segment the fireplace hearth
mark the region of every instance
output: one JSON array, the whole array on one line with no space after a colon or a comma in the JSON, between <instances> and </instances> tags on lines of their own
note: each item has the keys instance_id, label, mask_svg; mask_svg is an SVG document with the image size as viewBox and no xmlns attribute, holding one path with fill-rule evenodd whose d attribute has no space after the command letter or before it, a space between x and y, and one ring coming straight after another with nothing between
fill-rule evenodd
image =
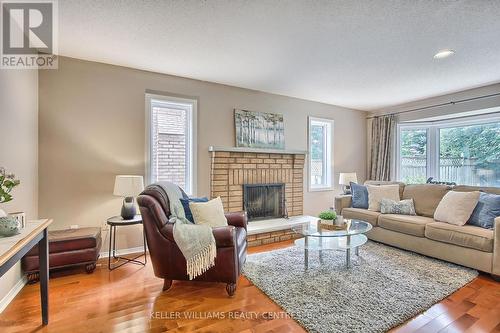
<instances>
[{"instance_id":1,"label":"fireplace hearth","mask_svg":"<svg viewBox=\"0 0 500 333\"><path fill-rule=\"evenodd\" d=\"M248 215L249 221L271 218L278 218L286 216L285 201L285 183L275 183L273 184L243 184L243 206Z\"/></svg>"}]
</instances>

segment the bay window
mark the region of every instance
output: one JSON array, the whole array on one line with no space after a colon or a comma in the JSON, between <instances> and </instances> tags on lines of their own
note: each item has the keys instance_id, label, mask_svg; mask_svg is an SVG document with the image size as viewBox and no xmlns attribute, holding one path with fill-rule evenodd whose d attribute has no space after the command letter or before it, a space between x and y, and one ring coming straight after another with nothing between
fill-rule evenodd
<instances>
[{"instance_id":1,"label":"bay window","mask_svg":"<svg viewBox=\"0 0 500 333\"><path fill-rule=\"evenodd\" d=\"M429 176L439 181L452 182L463 185L484 186L500 186L500 117L491 115L465 120L448 120L429 123L412 124L404 123L398 125L398 131L396 157L397 164L396 171L398 180L408 183L424 183Z\"/></svg>"}]
</instances>

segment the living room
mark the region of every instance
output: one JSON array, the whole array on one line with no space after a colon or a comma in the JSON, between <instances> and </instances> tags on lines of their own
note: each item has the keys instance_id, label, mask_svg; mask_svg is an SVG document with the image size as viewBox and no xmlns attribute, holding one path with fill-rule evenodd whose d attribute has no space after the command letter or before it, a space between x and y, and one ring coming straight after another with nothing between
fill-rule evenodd
<instances>
[{"instance_id":1,"label":"living room","mask_svg":"<svg viewBox=\"0 0 500 333\"><path fill-rule=\"evenodd\" d=\"M0 326L2 332L52 331L56 332L167 331L197 332L499 332L500 328L500 43L499 3L464 1L396 2L374 1L144 1L2 1L2 59L0 71L0 119L3 135L0 145Z\"/></svg>"}]
</instances>

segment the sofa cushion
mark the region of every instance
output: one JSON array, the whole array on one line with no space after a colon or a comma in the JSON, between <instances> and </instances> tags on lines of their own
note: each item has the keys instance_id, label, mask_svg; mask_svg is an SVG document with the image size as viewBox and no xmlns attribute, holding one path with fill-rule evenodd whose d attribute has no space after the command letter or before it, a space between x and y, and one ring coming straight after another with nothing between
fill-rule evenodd
<instances>
[{"instance_id":1,"label":"sofa cushion","mask_svg":"<svg viewBox=\"0 0 500 333\"><path fill-rule=\"evenodd\" d=\"M464 247L471 248L486 252L493 252L494 234L493 230L486 229L469 225L459 226L441 222L434 222L426 225L425 230L425 236L430 239L438 241L452 244Z\"/></svg>"},{"instance_id":2,"label":"sofa cushion","mask_svg":"<svg viewBox=\"0 0 500 333\"><path fill-rule=\"evenodd\" d=\"M425 237L425 226L430 223L435 222L432 218L421 216L400 215L394 214L383 214L379 216L377 224L382 228L410 235L421 237Z\"/></svg>"},{"instance_id":3,"label":"sofa cushion","mask_svg":"<svg viewBox=\"0 0 500 333\"><path fill-rule=\"evenodd\" d=\"M476 191L472 192L463 192L449 191L443 198L436 209L434 216L435 221L446 222L451 224L463 226L469 219L479 200L480 192Z\"/></svg>"},{"instance_id":4,"label":"sofa cushion","mask_svg":"<svg viewBox=\"0 0 500 333\"><path fill-rule=\"evenodd\" d=\"M366 209L354 208L344 208L342 211L342 215L344 218L351 219L357 219L368 222L369 223L373 226L377 226L377 220L379 215L382 215L378 212L370 211Z\"/></svg>"},{"instance_id":5,"label":"sofa cushion","mask_svg":"<svg viewBox=\"0 0 500 333\"><path fill-rule=\"evenodd\" d=\"M397 202L392 200L383 198L381 202L381 214L389 214L412 215L416 215L414 206L413 199L409 199L403 200Z\"/></svg>"},{"instance_id":6,"label":"sofa cushion","mask_svg":"<svg viewBox=\"0 0 500 333\"><path fill-rule=\"evenodd\" d=\"M367 185L368 195L369 210L379 212L380 208L381 200L384 198L396 201L400 201L399 185Z\"/></svg>"},{"instance_id":7,"label":"sofa cushion","mask_svg":"<svg viewBox=\"0 0 500 333\"><path fill-rule=\"evenodd\" d=\"M355 208L359 208L368 209L368 194L367 187L363 185L361 185L351 182L350 185L352 196L352 207Z\"/></svg>"},{"instance_id":8,"label":"sofa cushion","mask_svg":"<svg viewBox=\"0 0 500 333\"><path fill-rule=\"evenodd\" d=\"M481 192L480 194L479 201L476 206L467 224L476 226L488 229L493 229L494 225L494 219L500 216L500 195L488 193Z\"/></svg>"},{"instance_id":9,"label":"sofa cushion","mask_svg":"<svg viewBox=\"0 0 500 333\"><path fill-rule=\"evenodd\" d=\"M439 203L444 196L452 187L446 185L430 184L416 184L414 185L406 185L404 188L403 195L402 199L408 199L412 198L414 201L415 208L417 215L429 217L433 217L436 209Z\"/></svg>"},{"instance_id":10,"label":"sofa cushion","mask_svg":"<svg viewBox=\"0 0 500 333\"><path fill-rule=\"evenodd\" d=\"M377 186L384 185L399 185L399 189L400 197L402 197L405 185L405 183L396 181L380 181L368 180L364 182L364 185L379 185Z\"/></svg>"}]
</instances>

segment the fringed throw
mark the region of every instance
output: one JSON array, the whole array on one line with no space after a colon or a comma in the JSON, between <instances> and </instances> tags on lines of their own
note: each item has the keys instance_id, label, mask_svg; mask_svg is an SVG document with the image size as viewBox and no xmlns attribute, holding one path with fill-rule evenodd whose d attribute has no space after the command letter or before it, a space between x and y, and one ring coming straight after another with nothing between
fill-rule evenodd
<instances>
[{"instance_id":1,"label":"fringed throw","mask_svg":"<svg viewBox=\"0 0 500 333\"><path fill-rule=\"evenodd\" d=\"M166 198L165 202L169 202L171 211L170 222L175 224L173 231L174 240L182 253L186 260L187 272L188 278L191 280L202 274L215 265L215 260L217 251L215 239L211 227L204 225L197 225L193 224L186 219L184 213L184 209L179 199L184 196L178 186L172 183L166 182L160 182L156 184L159 193Z\"/></svg>"},{"instance_id":2,"label":"fringed throw","mask_svg":"<svg viewBox=\"0 0 500 333\"><path fill-rule=\"evenodd\" d=\"M191 280L204 273L210 268L215 265L215 260L217 251L215 242L209 244L200 252L196 254L190 258L186 258L187 266L187 273L190 280Z\"/></svg>"}]
</instances>

